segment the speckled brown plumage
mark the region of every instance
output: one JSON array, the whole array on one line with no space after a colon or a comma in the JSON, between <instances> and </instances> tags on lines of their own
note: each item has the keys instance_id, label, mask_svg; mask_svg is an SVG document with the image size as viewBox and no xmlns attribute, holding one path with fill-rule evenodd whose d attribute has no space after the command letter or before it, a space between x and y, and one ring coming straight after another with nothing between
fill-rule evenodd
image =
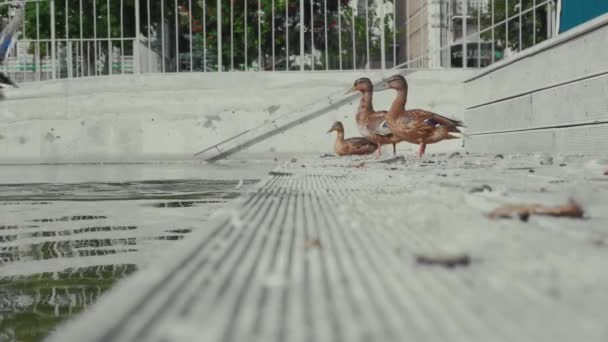
<instances>
[{"instance_id":1,"label":"speckled brown plumage","mask_svg":"<svg viewBox=\"0 0 608 342\"><path fill-rule=\"evenodd\" d=\"M381 145L393 144L393 153L396 154L396 144L403 140L392 134L386 125L386 121L387 111L375 111L373 105L373 84L369 78L360 78L355 81L353 86L348 92L360 91L362 95L356 115L356 120L360 133L372 142L378 145L378 155L381 155Z\"/></svg>"},{"instance_id":2,"label":"speckled brown plumage","mask_svg":"<svg viewBox=\"0 0 608 342\"><path fill-rule=\"evenodd\" d=\"M346 139L344 139L344 129L342 123L338 121L339 122L334 123L328 132L337 131L337 137L334 146L335 153L340 156L351 155L365 155L370 154L375 152L378 146L366 138L362 137L357 137Z\"/></svg>"},{"instance_id":3,"label":"speckled brown plumage","mask_svg":"<svg viewBox=\"0 0 608 342\"><path fill-rule=\"evenodd\" d=\"M427 144L431 144L450 139L455 139L460 138L449 133L461 133L458 127L464 127L462 122L448 118L432 112L420 109L406 110L405 107L407 100L408 85L405 79L399 74L388 79L384 89L391 88L397 90L397 95L390 108L387 115L387 121L388 127L394 135L408 142L420 145L419 156L423 156Z\"/></svg>"}]
</instances>

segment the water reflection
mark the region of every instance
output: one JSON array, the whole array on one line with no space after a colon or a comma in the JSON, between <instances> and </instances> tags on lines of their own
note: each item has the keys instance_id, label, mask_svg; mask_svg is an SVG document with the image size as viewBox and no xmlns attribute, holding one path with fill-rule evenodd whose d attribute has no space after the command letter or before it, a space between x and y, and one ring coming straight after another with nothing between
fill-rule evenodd
<instances>
[{"instance_id":1,"label":"water reflection","mask_svg":"<svg viewBox=\"0 0 608 342\"><path fill-rule=\"evenodd\" d=\"M0 341L39 341L49 334L59 322L80 312L93 303L118 280L132 273L137 270L137 266L133 264L96 266L72 269L67 269L61 272L43 273L25 276L0 277Z\"/></svg>"},{"instance_id":2,"label":"water reflection","mask_svg":"<svg viewBox=\"0 0 608 342\"><path fill-rule=\"evenodd\" d=\"M50 333L59 322L83 310L116 282L151 260L175 241L182 239L201 227L207 216L226 201L239 195L246 187L241 188L238 181L188 179L110 183L42 184L16 184L0 185L0 270L4 276L0 276L0 341L39 341ZM243 184L252 184L256 180L247 180Z\"/></svg>"}]
</instances>

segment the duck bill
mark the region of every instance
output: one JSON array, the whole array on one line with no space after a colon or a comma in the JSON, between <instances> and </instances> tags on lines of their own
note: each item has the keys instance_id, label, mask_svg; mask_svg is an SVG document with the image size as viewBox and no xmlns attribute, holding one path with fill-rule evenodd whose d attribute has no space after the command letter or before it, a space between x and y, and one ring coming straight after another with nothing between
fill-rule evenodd
<instances>
[{"instance_id":1,"label":"duck bill","mask_svg":"<svg viewBox=\"0 0 608 342\"><path fill-rule=\"evenodd\" d=\"M346 91L345 91L344 95L352 93L358 90L353 86L354 87L352 87Z\"/></svg>"},{"instance_id":2,"label":"duck bill","mask_svg":"<svg viewBox=\"0 0 608 342\"><path fill-rule=\"evenodd\" d=\"M327 134L331 133L336 129L332 128L331 129L327 131Z\"/></svg>"}]
</instances>

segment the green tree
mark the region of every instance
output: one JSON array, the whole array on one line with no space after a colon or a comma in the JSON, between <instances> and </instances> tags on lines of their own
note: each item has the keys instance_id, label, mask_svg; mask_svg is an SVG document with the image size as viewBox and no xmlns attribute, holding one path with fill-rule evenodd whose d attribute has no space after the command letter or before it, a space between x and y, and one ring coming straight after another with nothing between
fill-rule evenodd
<instances>
[{"instance_id":1,"label":"green tree","mask_svg":"<svg viewBox=\"0 0 608 342\"><path fill-rule=\"evenodd\" d=\"M294 62L300 54L300 26L305 30L304 49L306 55L310 55L313 43L317 53L316 68L338 69L341 55L343 68L362 68L367 63L366 38L366 19L362 13L356 14L350 5L351 0L304 0L304 22L300 23L300 0L259 0L259 13L257 0L221 0L222 38L222 69L228 69L233 61L235 69L272 69L272 45L275 47L275 69L285 70L289 61L289 69L299 68ZM160 55L164 41L165 70L173 71L178 62L183 69L190 69L190 40L192 40L193 70L202 70L205 55L208 69L217 69L217 47L218 40L216 0L191 0L192 8L187 0L149 0L150 9L146 0L140 0L140 31L143 37L152 32L150 46ZM99 41L94 49L93 37L100 39L110 38L110 47L120 47L121 30L124 37L135 38L135 0L82 0L82 19L78 2L71 0L55 0L55 36L58 40L58 54L65 53L65 38L79 40L82 36L85 48L81 57L88 67L83 70L84 75L95 75L94 65L102 65L101 73L108 73L110 53L107 41ZM47 40L51 38L50 0L27 4L25 14L25 38ZM378 60L380 55L379 29L381 25L376 2L369 0L369 54L371 60ZM45 56L49 54L46 42L31 45L30 52ZM387 52L391 46L392 32L388 24L392 19L387 15L384 27L387 39ZM133 48L131 41L126 41L124 54L132 54ZM325 7L327 11L327 42L324 35L325 17ZM274 2L274 41L272 33L272 8ZM338 32L342 35L342 51L339 51ZM258 46L262 46L261 60L258 60ZM231 42L231 4L232 8L232 35L235 40ZM122 2L123 25L119 22ZM167 38L161 41L161 33L164 29ZM324 58L326 42L328 59ZM64 56L58 56L67 67ZM260 21L260 34L258 34L258 17ZM94 63L96 50L98 62ZM285 49L288 38L289 50ZM192 36L189 28L192 21Z\"/></svg>"}]
</instances>

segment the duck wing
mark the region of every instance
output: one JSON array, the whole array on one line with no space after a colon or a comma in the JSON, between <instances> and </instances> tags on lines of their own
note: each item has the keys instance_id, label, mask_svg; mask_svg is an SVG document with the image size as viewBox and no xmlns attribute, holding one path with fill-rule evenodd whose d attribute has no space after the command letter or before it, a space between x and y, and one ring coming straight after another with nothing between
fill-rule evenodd
<instances>
[{"instance_id":1,"label":"duck wing","mask_svg":"<svg viewBox=\"0 0 608 342\"><path fill-rule=\"evenodd\" d=\"M387 120L386 122L386 117L388 113L387 111L378 111L369 115L367 119L366 128L369 133L384 136L391 135L392 133L388 127Z\"/></svg>"},{"instance_id":2,"label":"duck wing","mask_svg":"<svg viewBox=\"0 0 608 342\"><path fill-rule=\"evenodd\" d=\"M408 125L414 123L418 124L422 123L426 125L434 127L438 126L442 126L446 128L451 132L460 132L459 127L465 127L462 121L451 119L441 115L428 111L420 109L415 109L411 110L407 110L405 114L398 119L403 123Z\"/></svg>"},{"instance_id":3,"label":"duck wing","mask_svg":"<svg viewBox=\"0 0 608 342\"><path fill-rule=\"evenodd\" d=\"M351 138L345 139L345 143L354 146L363 146L369 144L373 144L371 141L366 138L362 137L355 137Z\"/></svg>"}]
</instances>

